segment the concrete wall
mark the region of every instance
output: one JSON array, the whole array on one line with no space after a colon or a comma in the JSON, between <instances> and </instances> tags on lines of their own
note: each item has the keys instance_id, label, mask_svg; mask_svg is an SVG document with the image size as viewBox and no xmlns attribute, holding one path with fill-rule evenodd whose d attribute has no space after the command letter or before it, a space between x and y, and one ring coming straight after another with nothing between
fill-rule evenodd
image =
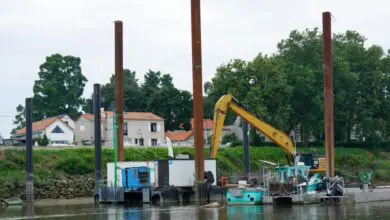
<instances>
[{"instance_id":1,"label":"concrete wall","mask_svg":"<svg viewBox=\"0 0 390 220\"><path fill-rule=\"evenodd\" d=\"M367 192L353 193L355 203L373 202L386 201L390 201L390 191L388 190L376 190L372 192Z\"/></svg>"},{"instance_id":2,"label":"concrete wall","mask_svg":"<svg viewBox=\"0 0 390 220\"><path fill-rule=\"evenodd\" d=\"M94 126L93 121L88 120L83 117L81 117L76 121L75 126L75 131L74 129L75 135L75 140L78 144L79 143L84 140L93 140L94 138Z\"/></svg>"}]
</instances>

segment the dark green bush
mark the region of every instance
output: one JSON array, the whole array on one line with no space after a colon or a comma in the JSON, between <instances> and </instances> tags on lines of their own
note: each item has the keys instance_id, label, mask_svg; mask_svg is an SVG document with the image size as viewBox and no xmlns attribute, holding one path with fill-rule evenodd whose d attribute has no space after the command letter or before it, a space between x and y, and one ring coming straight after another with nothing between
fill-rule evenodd
<instances>
[{"instance_id":1,"label":"dark green bush","mask_svg":"<svg viewBox=\"0 0 390 220\"><path fill-rule=\"evenodd\" d=\"M45 133L42 138L38 140L38 144L41 146L47 146L49 144L49 140L46 135Z\"/></svg>"},{"instance_id":2,"label":"dark green bush","mask_svg":"<svg viewBox=\"0 0 390 220\"><path fill-rule=\"evenodd\" d=\"M230 144L231 147L236 147L243 146L243 142L239 140L238 140L231 142L231 146Z\"/></svg>"},{"instance_id":3,"label":"dark green bush","mask_svg":"<svg viewBox=\"0 0 390 220\"><path fill-rule=\"evenodd\" d=\"M78 157L67 157L59 159L55 164L55 168L58 170L61 170L68 174L73 174L71 175L80 174L86 174L93 171L93 169L89 166L88 165L86 161Z\"/></svg>"},{"instance_id":4,"label":"dark green bush","mask_svg":"<svg viewBox=\"0 0 390 220\"><path fill-rule=\"evenodd\" d=\"M390 181L390 174L388 170L382 169L379 169L375 170L374 174L374 178L375 180L384 181Z\"/></svg>"},{"instance_id":5,"label":"dark green bush","mask_svg":"<svg viewBox=\"0 0 390 220\"><path fill-rule=\"evenodd\" d=\"M0 170L4 169L5 170L14 170L18 168L16 165L9 161L5 160L4 161L0 160Z\"/></svg>"},{"instance_id":6,"label":"dark green bush","mask_svg":"<svg viewBox=\"0 0 390 220\"><path fill-rule=\"evenodd\" d=\"M233 134L228 134L224 136L223 136L222 140L222 144L225 144L231 142L237 141L237 137Z\"/></svg>"}]
</instances>

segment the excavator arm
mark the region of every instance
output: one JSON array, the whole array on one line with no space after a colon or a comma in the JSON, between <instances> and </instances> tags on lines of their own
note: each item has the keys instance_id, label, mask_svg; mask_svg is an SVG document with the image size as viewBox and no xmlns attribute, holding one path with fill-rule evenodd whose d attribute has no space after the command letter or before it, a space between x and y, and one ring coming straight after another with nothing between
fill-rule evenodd
<instances>
[{"instance_id":1,"label":"excavator arm","mask_svg":"<svg viewBox=\"0 0 390 220\"><path fill-rule=\"evenodd\" d=\"M253 127L264 134L267 137L283 149L287 156L288 161L290 165L294 164L295 154L295 150L294 145L290 138L284 133L280 131L268 124L260 120L246 110L230 93L221 97L218 101L215 106L214 113L214 117L213 132L209 154L209 158L215 158L222 133L222 130L227 111L230 109Z\"/></svg>"}]
</instances>

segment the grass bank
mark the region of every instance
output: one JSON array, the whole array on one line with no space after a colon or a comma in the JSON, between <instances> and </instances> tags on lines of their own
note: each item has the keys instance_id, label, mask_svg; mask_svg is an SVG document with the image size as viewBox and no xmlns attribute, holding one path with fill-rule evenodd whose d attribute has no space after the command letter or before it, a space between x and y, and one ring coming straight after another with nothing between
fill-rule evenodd
<instances>
[{"instance_id":1,"label":"grass bank","mask_svg":"<svg viewBox=\"0 0 390 220\"><path fill-rule=\"evenodd\" d=\"M94 148L76 148L74 149L47 149L35 150L33 153L33 160L34 180L37 182L47 179L60 179L65 176L77 176L81 175L93 177L94 167ZM375 182L390 182L390 153L382 151L371 151L366 149L350 148L336 148L335 157L336 171L349 178L354 178L355 173L368 170L374 170L374 175L373 177ZM24 169L25 167L25 154L24 150L13 150L9 149L5 151L5 159L0 161L0 186L16 181L23 182L25 177ZM234 148L220 148L217 155L218 163L219 175L228 175L234 173L242 172L244 164L242 160L243 150L241 146ZM260 166L257 161L261 159L276 162L282 164L286 163L285 156L282 150L276 147L252 147L250 150L250 159L252 171L260 170ZM146 148L129 148L125 149L125 157L126 161L134 160L139 161L145 160L168 159L167 148ZM103 176L105 173L105 163L113 161L114 155L112 149L103 149L102 158ZM187 147L174 148L174 153L188 154L193 155L195 149ZM324 154L324 148L314 148L318 154ZM306 148L298 148L299 151L308 151L313 150ZM207 157L207 149L204 156Z\"/></svg>"}]
</instances>

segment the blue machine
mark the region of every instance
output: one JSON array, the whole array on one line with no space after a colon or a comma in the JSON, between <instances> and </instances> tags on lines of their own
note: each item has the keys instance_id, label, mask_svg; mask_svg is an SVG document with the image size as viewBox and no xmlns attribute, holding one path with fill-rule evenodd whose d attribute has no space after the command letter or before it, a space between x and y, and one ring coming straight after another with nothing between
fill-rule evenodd
<instances>
[{"instance_id":1,"label":"blue machine","mask_svg":"<svg viewBox=\"0 0 390 220\"><path fill-rule=\"evenodd\" d=\"M122 169L122 185L125 192L136 191L142 191L142 189L149 188L150 186L150 168L148 167L128 167L130 168L126 168Z\"/></svg>"}]
</instances>

